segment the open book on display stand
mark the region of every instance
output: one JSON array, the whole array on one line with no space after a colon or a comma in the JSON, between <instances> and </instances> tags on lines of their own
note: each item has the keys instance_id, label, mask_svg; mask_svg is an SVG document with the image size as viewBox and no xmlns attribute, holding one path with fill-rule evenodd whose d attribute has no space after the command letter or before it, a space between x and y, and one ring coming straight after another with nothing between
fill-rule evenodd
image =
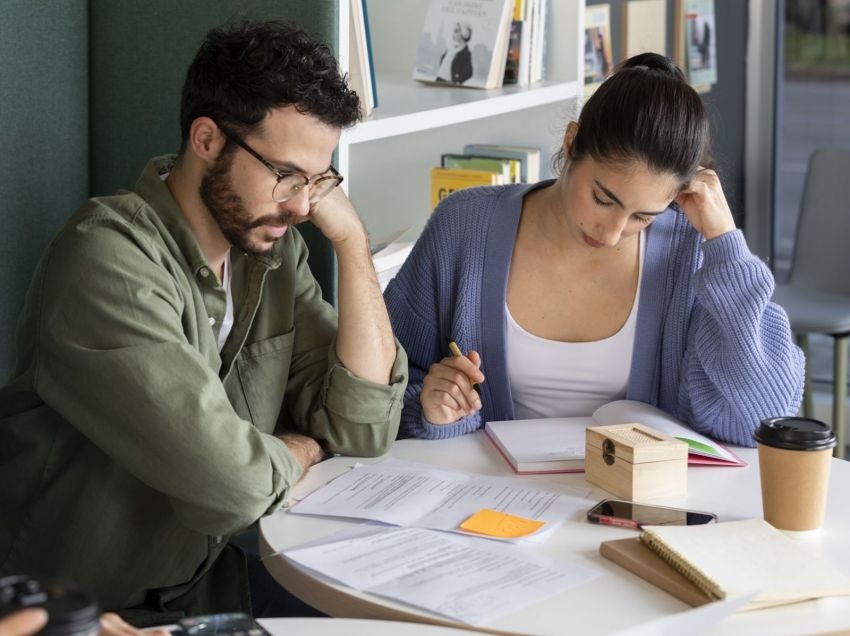
<instances>
[{"instance_id":1,"label":"open book on display stand","mask_svg":"<svg viewBox=\"0 0 850 636\"><path fill-rule=\"evenodd\" d=\"M585 431L587 427L631 423L639 423L687 443L689 448L688 465L743 466L747 464L726 447L700 434L660 409L644 403L630 400L618 400L599 407L590 417L573 417L486 422L485 433L517 474L580 472L584 471Z\"/></svg>"}]
</instances>

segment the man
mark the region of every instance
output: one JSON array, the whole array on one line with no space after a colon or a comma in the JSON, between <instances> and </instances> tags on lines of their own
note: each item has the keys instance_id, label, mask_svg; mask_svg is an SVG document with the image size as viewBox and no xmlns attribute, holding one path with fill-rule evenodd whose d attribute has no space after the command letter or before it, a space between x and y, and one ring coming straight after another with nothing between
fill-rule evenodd
<instances>
[{"instance_id":1,"label":"man","mask_svg":"<svg viewBox=\"0 0 850 636\"><path fill-rule=\"evenodd\" d=\"M285 505L291 487L325 452L370 455L383 453L396 435L407 370L406 356L394 339L373 268L364 225L338 185L342 180L330 163L342 129L358 120L359 102L342 79L331 51L299 30L277 23L244 23L211 30L188 71L181 102L182 145L179 156L152 159L132 192L91 200L73 216L41 258L20 320L16 374L0 395L0 572L55 575L71 578L109 610L118 610L137 625L170 622L181 615L235 610L276 613L282 610L261 608L259 577L267 576L257 559L247 570L244 555L226 542L229 536ZM339 318L323 300L307 265L305 245L293 225L310 219L334 245L339 267Z\"/></svg>"}]
</instances>

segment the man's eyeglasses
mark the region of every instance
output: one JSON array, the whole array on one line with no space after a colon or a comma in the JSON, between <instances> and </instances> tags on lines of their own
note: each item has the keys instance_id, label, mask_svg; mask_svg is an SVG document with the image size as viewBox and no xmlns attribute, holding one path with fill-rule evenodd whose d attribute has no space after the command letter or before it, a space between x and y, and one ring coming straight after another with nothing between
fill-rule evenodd
<instances>
[{"instance_id":1,"label":"man's eyeglasses","mask_svg":"<svg viewBox=\"0 0 850 636\"><path fill-rule=\"evenodd\" d=\"M277 180L272 193L273 200L280 203L288 201L298 195L306 187L310 205L317 203L334 189L342 183L343 178L331 165L329 174L317 175L311 179L301 173L283 171L277 168L253 149L236 133L223 127L218 127L227 138L238 145L265 166L268 170L274 174Z\"/></svg>"}]
</instances>

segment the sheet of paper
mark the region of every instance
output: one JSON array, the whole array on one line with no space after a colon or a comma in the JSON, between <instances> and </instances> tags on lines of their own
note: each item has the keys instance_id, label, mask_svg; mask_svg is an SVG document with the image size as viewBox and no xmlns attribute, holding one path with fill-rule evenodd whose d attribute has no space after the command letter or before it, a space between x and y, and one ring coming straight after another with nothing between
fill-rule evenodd
<instances>
[{"instance_id":1,"label":"sheet of paper","mask_svg":"<svg viewBox=\"0 0 850 636\"><path fill-rule=\"evenodd\" d=\"M594 570L530 554L527 549L427 529L361 526L335 534L326 540L284 551L284 557L353 588L407 603L473 625L481 625L594 578L598 573Z\"/></svg>"},{"instance_id":2,"label":"sheet of paper","mask_svg":"<svg viewBox=\"0 0 850 636\"><path fill-rule=\"evenodd\" d=\"M556 484L548 484L522 477L491 477L438 469L431 466L391 459L374 464L358 466L304 498L291 509L291 513L366 519L395 525L461 532L460 525L472 515L482 509L490 509L543 522L543 526L528 538L542 534L588 505L589 488L583 489Z\"/></svg>"}]
</instances>

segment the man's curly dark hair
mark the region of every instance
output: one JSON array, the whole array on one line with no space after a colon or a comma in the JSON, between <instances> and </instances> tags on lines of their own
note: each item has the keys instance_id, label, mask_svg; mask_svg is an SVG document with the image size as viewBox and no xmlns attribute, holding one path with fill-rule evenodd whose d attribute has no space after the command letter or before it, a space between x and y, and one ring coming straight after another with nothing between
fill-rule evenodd
<instances>
[{"instance_id":1,"label":"man's curly dark hair","mask_svg":"<svg viewBox=\"0 0 850 636\"><path fill-rule=\"evenodd\" d=\"M301 113L313 115L326 124L342 128L354 125L360 118L360 105L358 95L349 89L339 70L335 56L328 46L293 25L277 21L253 22L238 20L209 31L188 70L182 91L180 116L182 140L181 154L187 142L191 125L196 118L206 116L243 134L256 130L271 109L292 105Z\"/></svg>"}]
</instances>

